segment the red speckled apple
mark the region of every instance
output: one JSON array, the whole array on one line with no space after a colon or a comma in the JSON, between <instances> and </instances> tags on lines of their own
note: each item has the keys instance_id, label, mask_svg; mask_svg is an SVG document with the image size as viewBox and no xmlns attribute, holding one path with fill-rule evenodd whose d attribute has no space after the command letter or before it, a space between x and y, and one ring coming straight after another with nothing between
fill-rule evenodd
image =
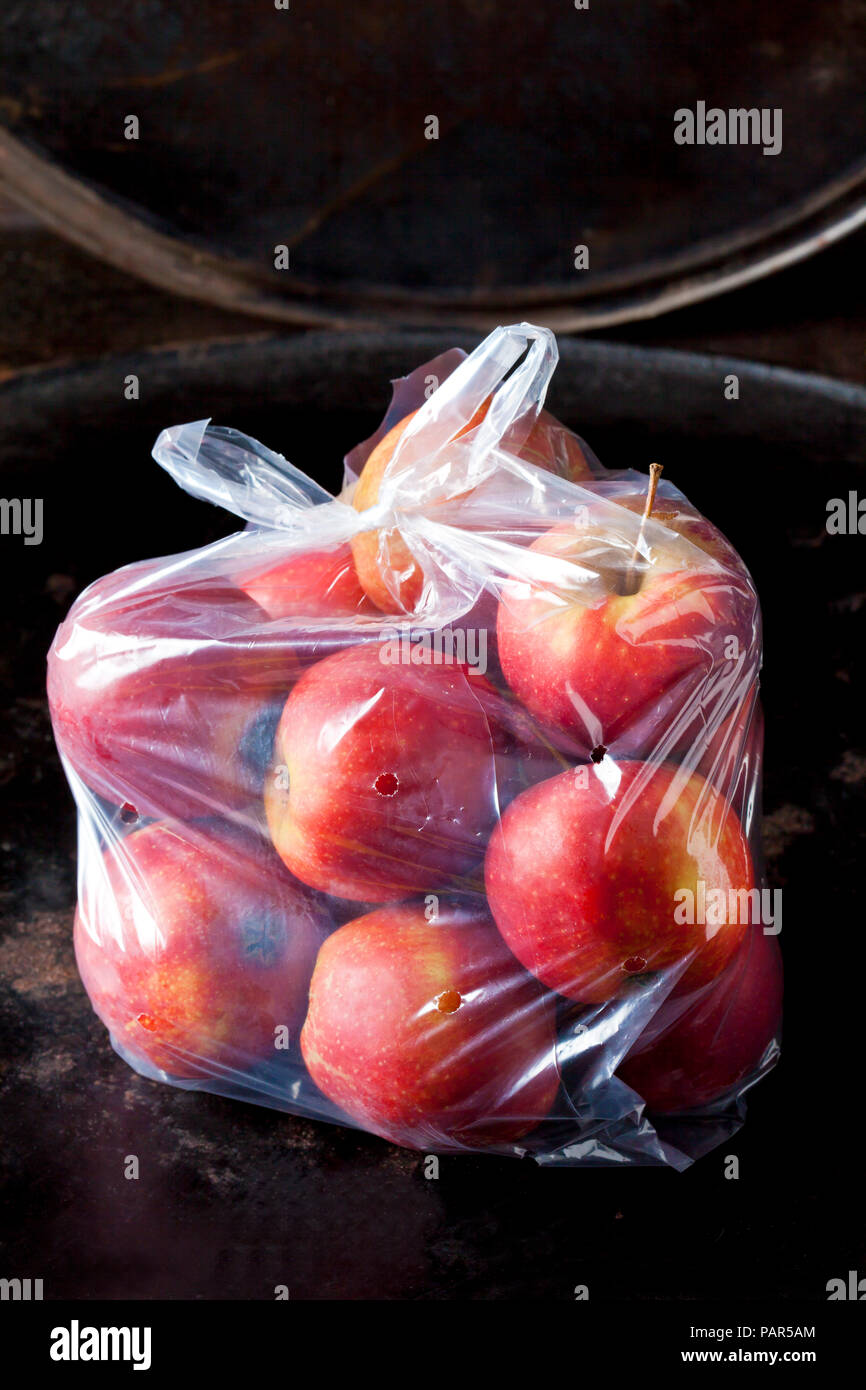
<instances>
[{"instance_id":1,"label":"red speckled apple","mask_svg":"<svg viewBox=\"0 0 866 1390\"><path fill-rule=\"evenodd\" d=\"M48 693L56 741L68 764L89 788L116 804L130 803L140 814L188 819L209 814L230 814L258 804L279 714L301 666L288 641L256 639L266 618L261 608L226 579L201 575L192 569L177 575L167 561L154 561L126 568L95 583L77 600L55 637L48 660Z\"/></svg>"},{"instance_id":2,"label":"red speckled apple","mask_svg":"<svg viewBox=\"0 0 866 1390\"><path fill-rule=\"evenodd\" d=\"M161 821L137 830L105 853L103 863L88 873L74 928L78 968L94 1008L124 1051L176 1076L197 1076L217 1065L246 1071L253 1060L274 1056L275 1028L285 1025L293 1041L305 1011L308 985L319 946L331 923L312 893L293 880L265 841L209 822L191 826Z\"/></svg>"},{"instance_id":3,"label":"red speckled apple","mask_svg":"<svg viewBox=\"0 0 866 1390\"><path fill-rule=\"evenodd\" d=\"M497 753L508 747L507 703L473 668L453 660L421 665L384 660L386 645L373 643L333 654L307 671L290 694L278 726L272 772L265 783L265 803L273 844L290 869L300 880L327 893L364 902L391 901L415 892L467 886L464 880L478 865L498 811Z\"/></svg>"},{"instance_id":4,"label":"red speckled apple","mask_svg":"<svg viewBox=\"0 0 866 1390\"><path fill-rule=\"evenodd\" d=\"M423 901L381 908L338 929L321 948L311 984L309 1010L301 1036L302 1055L317 1086L358 1124L398 1144L417 1148L514 1142L548 1114L558 1090L552 1000L507 951L484 909L440 902L437 921L427 921Z\"/></svg>"},{"instance_id":5,"label":"red speckled apple","mask_svg":"<svg viewBox=\"0 0 866 1390\"><path fill-rule=\"evenodd\" d=\"M782 962L776 937L765 935L760 925L751 926L739 952L724 974L666 1029L665 1016L672 1008L664 1004L654 1022L653 1039L647 1044L641 1038L621 1064L617 1074L642 1097L651 1111L671 1113L703 1107L743 1083L754 1071L780 1026L782 998Z\"/></svg>"},{"instance_id":6,"label":"red speckled apple","mask_svg":"<svg viewBox=\"0 0 866 1390\"><path fill-rule=\"evenodd\" d=\"M560 774L525 791L508 808L491 837L484 872L490 906L503 938L519 960L548 987L581 1003L601 1003L615 996L631 977L686 966L675 988L682 993L699 987L718 975L737 949L747 927L734 921L720 926L678 922L674 913L688 901L681 893L694 893L695 917L700 917L698 883L710 889L750 889L754 883L750 853L738 820L710 784L673 766L615 761L606 755L600 762Z\"/></svg>"},{"instance_id":7,"label":"red speckled apple","mask_svg":"<svg viewBox=\"0 0 866 1390\"><path fill-rule=\"evenodd\" d=\"M297 552L245 573L238 580L239 585L272 619L289 618L307 619L349 617L357 613L376 612L360 585L349 545L340 545L331 550L318 550Z\"/></svg>"},{"instance_id":8,"label":"red speckled apple","mask_svg":"<svg viewBox=\"0 0 866 1390\"><path fill-rule=\"evenodd\" d=\"M375 605L385 613L415 612L423 588L423 573L399 530L374 530L360 534L352 540L352 549L361 585ZM516 456L544 470L574 481L590 479L592 472L577 437L543 410L526 438L515 450ZM397 423L375 447L364 465L352 498L352 505L360 512L377 504L383 475L408 424L417 415L416 410ZM483 421L489 407L487 400L455 438L466 435Z\"/></svg>"},{"instance_id":9,"label":"red speckled apple","mask_svg":"<svg viewBox=\"0 0 866 1390\"><path fill-rule=\"evenodd\" d=\"M499 661L509 686L539 720L568 736L586 753L602 745L620 756L647 756L653 748L670 757L690 706L698 716L710 676L735 650L742 662L757 642L758 606L746 571L722 534L692 513L661 509L657 519L693 543L690 547L654 531L650 554L633 565L628 526L617 528L616 511L607 503L582 507L576 522L559 524L534 542L527 553L561 562L548 575L514 579L504 584L497 623Z\"/></svg>"}]
</instances>

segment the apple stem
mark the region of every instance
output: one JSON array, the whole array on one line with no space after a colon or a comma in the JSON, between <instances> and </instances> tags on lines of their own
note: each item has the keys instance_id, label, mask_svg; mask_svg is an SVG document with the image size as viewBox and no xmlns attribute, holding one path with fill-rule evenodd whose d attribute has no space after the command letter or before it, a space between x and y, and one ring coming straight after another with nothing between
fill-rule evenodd
<instances>
[{"instance_id":1,"label":"apple stem","mask_svg":"<svg viewBox=\"0 0 866 1390\"><path fill-rule=\"evenodd\" d=\"M637 563L644 531L645 523L651 514L658 484L663 468L658 462L652 462L649 468L649 477L646 500L632 554L625 578L625 594L631 594L637 591L634 583L634 570Z\"/></svg>"}]
</instances>

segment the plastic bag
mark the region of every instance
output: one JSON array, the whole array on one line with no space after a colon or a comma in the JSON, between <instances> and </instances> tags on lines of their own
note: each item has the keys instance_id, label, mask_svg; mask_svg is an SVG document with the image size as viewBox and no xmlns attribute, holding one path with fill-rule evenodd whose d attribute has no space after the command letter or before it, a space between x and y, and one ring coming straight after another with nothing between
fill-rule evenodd
<instances>
[{"instance_id":1,"label":"plastic bag","mask_svg":"<svg viewBox=\"0 0 866 1390\"><path fill-rule=\"evenodd\" d=\"M739 1127L745 1092L777 1059L781 993L777 919L764 883L760 847L760 609L747 569L722 534L663 479L650 506L645 473L605 471L585 444L542 409L558 352L551 332L525 324L495 331L470 355L447 353L400 382L382 430L346 458L346 488L337 500L266 447L204 421L163 431L153 455L188 492L236 512L247 529L198 551L132 565L92 585L74 604L49 653L48 687L55 735L79 810L79 902L74 936L81 977L118 1053L143 1075L362 1128L421 1151L490 1150L557 1164L686 1164Z\"/></svg>"}]
</instances>

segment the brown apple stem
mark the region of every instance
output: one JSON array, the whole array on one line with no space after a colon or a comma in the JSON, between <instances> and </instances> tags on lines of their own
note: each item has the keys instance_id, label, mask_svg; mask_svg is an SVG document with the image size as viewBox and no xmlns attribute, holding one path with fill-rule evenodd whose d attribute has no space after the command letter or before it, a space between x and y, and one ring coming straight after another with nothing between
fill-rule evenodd
<instances>
[{"instance_id":1,"label":"brown apple stem","mask_svg":"<svg viewBox=\"0 0 866 1390\"><path fill-rule=\"evenodd\" d=\"M636 592L635 576L634 572L638 559L646 521L650 517L654 503L657 487L663 468L658 462L650 463L647 494L638 532L624 582L624 591L626 595Z\"/></svg>"}]
</instances>

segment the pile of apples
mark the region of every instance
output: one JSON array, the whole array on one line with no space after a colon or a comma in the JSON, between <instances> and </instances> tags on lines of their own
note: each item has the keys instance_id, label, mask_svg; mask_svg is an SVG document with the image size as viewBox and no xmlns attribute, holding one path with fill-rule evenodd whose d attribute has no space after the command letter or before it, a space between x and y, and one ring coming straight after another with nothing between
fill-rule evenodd
<instances>
[{"instance_id":1,"label":"pile of apples","mask_svg":"<svg viewBox=\"0 0 866 1390\"><path fill-rule=\"evenodd\" d=\"M290 1056L343 1117L395 1142L417 1148L510 1146L554 1115L575 1115L557 1052L558 1031L584 1017L606 1040L609 1068L654 1112L668 1115L703 1107L737 1088L754 1071L778 1027L781 979L776 940L745 924L681 926L673 918L679 889L752 889L757 878L743 821L754 766L742 776L743 748L759 746L755 682L715 719L727 640L755 652L757 608L747 572L725 538L671 489L661 488L651 514L671 540L631 556L610 541L611 494L575 436L544 411L517 453L526 464L582 486L591 505L522 542L524 553L552 561L549 579L507 574L464 621L488 621L492 664L486 674L455 658L384 662L381 625L410 621L421 593L423 569L400 530L363 530L348 544L291 551L233 574L195 557L133 565L90 586L61 625L49 656L48 688L55 735L85 821L75 943L80 972L94 1006L125 1057L180 1081L255 1076L288 1037ZM372 505L409 415L378 442L364 465L352 502L359 513ZM605 1020L656 990L657 1002L620 1047ZM593 598L560 582L564 564L595 577ZM647 496L630 483L613 503L636 514L648 511Z\"/></svg>"}]
</instances>

